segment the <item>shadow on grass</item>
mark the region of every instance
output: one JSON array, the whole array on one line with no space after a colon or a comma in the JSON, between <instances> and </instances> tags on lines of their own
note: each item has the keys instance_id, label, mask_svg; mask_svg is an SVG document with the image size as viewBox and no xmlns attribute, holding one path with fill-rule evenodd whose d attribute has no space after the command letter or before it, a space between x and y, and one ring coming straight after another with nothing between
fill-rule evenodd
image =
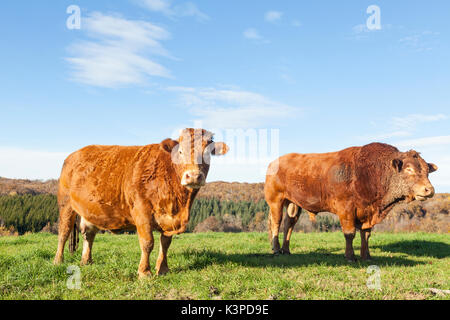
<instances>
[{"instance_id":1,"label":"shadow on grass","mask_svg":"<svg viewBox=\"0 0 450 320\"><path fill-rule=\"evenodd\" d=\"M234 263L247 267L258 267L262 268L271 267L277 267L284 268L319 265L336 266L347 266L357 268L366 267L371 265L386 266L412 266L425 264L425 262L412 260L401 257L385 257L372 255L372 260L368 261L363 261L357 256L357 262L353 263L347 262L343 254L338 254L319 249L319 250L306 253L300 253L296 254L275 256L271 254L254 254L234 253L228 254L216 251L206 250L190 250L183 253L183 255L188 262L187 267L189 269L198 270L203 269L211 265Z\"/></svg>"},{"instance_id":2,"label":"shadow on grass","mask_svg":"<svg viewBox=\"0 0 450 320\"><path fill-rule=\"evenodd\" d=\"M446 243L442 242L431 241L421 240L406 240L402 241L383 245L374 246L371 248L376 248L386 252L403 253L414 256L423 256L432 257L440 259L450 257L450 245Z\"/></svg>"}]
</instances>

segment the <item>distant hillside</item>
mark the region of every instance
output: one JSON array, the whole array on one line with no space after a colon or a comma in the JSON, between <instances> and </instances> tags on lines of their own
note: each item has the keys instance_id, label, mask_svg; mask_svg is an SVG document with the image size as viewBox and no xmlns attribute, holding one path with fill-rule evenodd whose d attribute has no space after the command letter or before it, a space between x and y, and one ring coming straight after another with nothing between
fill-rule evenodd
<instances>
[{"instance_id":1,"label":"distant hillside","mask_svg":"<svg viewBox=\"0 0 450 320\"><path fill-rule=\"evenodd\" d=\"M33 195L44 194L56 194L58 184L58 180L52 180L44 181L36 180L14 179L9 179L0 177L0 195L24 195L29 194Z\"/></svg>"},{"instance_id":2,"label":"distant hillside","mask_svg":"<svg viewBox=\"0 0 450 320\"><path fill-rule=\"evenodd\" d=\"M264 183L245 183L211 182L201 189L197 198L202 204L197 211L202 212L201 217L205 218L210 215L226 214L227 209L231 212L242 210L242 216L247 218L245 222L251 221L250 216L259 219L258 225L264 225L267 217L268 208L264 209L256 206L265 205L264 196ZM450 194L436 194L433 198L423 202L417 201L407 204L402 204L394 208L384 221L375 227L375 230L384 231L409 231L450 232ZM20 180L0 178L0 195L27 195L56 194L58 181L54 180L44 181ZM306 231L315 229L306 215L302 215L296 229ZM338 223L338 216L324 213L322 218L333 224ZM265 211L265 217L256 217L258 212ZM220 204L223 208L218 211ZM235 205L239 209L232 209ZM264 230L265 226L259 229Z\"/></svg>"},{"instance_id":3,"label":"distant hillside","mask_svg":"<svg viewBox=\"0 0 450 320\"><path fill-rule=\"evenodd\" d=\"M239 183L235 182L231 183L225 182L213 182L208 184L199 191L198 197L200 198L213 199L211 198L217 199L221 201L247 201L258 202L264 199L264 183Z\"/></svg>"},{"instance_id":4,"label":"distant hillside","mask_svg":"<svg viewBox=\"0 0 450 320\"><path fill-rule=\"evenodd\" d=\"M247 201L258 202L264 199L264 183L258 183L257 184L243 183L212 182L203 187L199 193L198 198L212 199L213 198L222 201ZM46 181L34 180L29 180L9 179L0 177L0 195L23 195L30 194L34 195L43 194L57 194L58 180L50 180Z\"/></svg>"}]
</instances>

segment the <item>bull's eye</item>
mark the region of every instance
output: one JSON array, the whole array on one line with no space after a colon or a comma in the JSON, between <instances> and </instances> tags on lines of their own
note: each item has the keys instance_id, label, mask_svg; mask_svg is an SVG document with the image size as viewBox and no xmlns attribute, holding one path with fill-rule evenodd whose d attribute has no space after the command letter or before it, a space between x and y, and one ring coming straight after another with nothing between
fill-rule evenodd
<instances>
[{"instance_id":1,"label":"bull's eye","mask_svg":"<svg viewBox=\"0 0 450 320\"><path fill-rule=\"evenodd\" d=\"M415 170L413 168L409 167L408 166L405 170L407 173L412 175L415 174Z\"/></svg>"}]
</instances>

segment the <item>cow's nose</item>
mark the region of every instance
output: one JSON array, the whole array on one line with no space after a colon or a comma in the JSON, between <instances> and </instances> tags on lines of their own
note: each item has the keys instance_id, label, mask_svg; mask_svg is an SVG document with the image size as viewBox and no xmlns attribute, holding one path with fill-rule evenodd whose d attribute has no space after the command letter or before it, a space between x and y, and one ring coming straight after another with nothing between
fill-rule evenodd
<instances>
[{"instance_id":1,"label":"cow's nose","mask_svg":"<svg viewBox=\"0 0 450 320\"><path fill-rule=\"evenodd\" d=\"M187 172L186 174L186 178L189 179L196 181L202 180L203 174L200 172Z\"/></svg>"},{"instance_id":2,"label":"cow's nose","mask_svg":"<svg viewBox=\"0 0 450 320\"><path fill-rule=\"evenodd\" d=\"M203 173L200 171L188 171L184 173L182 181L182 184L187 185L200 185L204 184L205 180Z\"/></svg>"},{"instance_id":3,"label":"cow's nose","mask_svg":"<svg viewBox=\"0 0 450 320\"><path fill-rule=\"evenodd\" d=\"M435 190L433 186L425 186L423 192L424 190L424 196L429 197L433 197L435 193Z\"/></svg>"}]
</instances>

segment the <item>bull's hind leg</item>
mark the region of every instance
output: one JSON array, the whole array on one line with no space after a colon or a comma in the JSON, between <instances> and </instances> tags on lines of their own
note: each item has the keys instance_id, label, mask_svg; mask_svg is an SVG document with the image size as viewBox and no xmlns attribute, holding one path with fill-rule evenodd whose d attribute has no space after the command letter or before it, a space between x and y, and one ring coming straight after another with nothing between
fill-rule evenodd
<instances>
[{"instance_id":1,"label":"bull's hind leg","mask_svg":"<svg viewBox=\"0 0 450 320\"><path fill-rule=\"evenodd\" d=\"M298 220L301 212L301 208L300 208L296 205L294 203L290 203L287 208L287 214L285 223L284 228L284 236L283 245L281 250L282 254L290 254L290 250L289 248L290 242L290 238L292 234L294 227Z\"/></svg>"},{"instance_id":2,"label":"bull's hind leg","mask_svg":"<svg viewBox=\"0 0 450 320\"><path fill-rule=\"evenodd\" d=\"M74 226L77 214L76 213L69 204L67 204L60 207L60 215L58 237L58 246L54 261L55 265L61 264L64 260L64 249L66 242L72 231Z\"/></svg>"},{"instance_id":3,"label":"bull's hind leg","mask_svg":"<svg viewBox=\"0 0 450 320\"><path fill-rule=\"evenodd\" d=\"M370 255L368 242L371 234L371 229L367 229L363 230L361 228L360 232L361 238L361 258L364 260L371 260L371 256Z\"/></svg>"},{"instance_id":4,"label":"bull's hind leg","mask_svg":"<svg viewBox=\"0 0 450 320\"><path fill-rule=\"evenodd\" d=\"M92 254L91 254L93 242L98 231L98 228L85 220L84 218L81 218L80 229L84 240L83 245L83 250L82 254L81 265L91 264L92 262Z\"/></svg>"},{"instance_id":5,"label":"bull's hind leg","mask_svg":"<svg viewBox=\"0 0 450 320\"><path fill-rule=\"evenodd\" d=\"M160 241L160 247L159 256L156 265L156 271L157 275L163 275L169 272L169 270L167 260L167 253L170 245L172 241L172 237L168 237L163 234L161 234Z\"/></svg>"},{"instance_id":6,"label":"bull's hind leg","mask_svg":"<svg viewBox=\"0 0 450 320\"><path fill-rule=\"evenodd\" d=\"M280 245L279 240L279 233L280 225L282 220L283 212L283 201L280 200L275 202L268 202L270 208L269 223L269 237L271 241L272 246L272 250L275 255L281 253Z\"/></svg>"}]
</instances>

